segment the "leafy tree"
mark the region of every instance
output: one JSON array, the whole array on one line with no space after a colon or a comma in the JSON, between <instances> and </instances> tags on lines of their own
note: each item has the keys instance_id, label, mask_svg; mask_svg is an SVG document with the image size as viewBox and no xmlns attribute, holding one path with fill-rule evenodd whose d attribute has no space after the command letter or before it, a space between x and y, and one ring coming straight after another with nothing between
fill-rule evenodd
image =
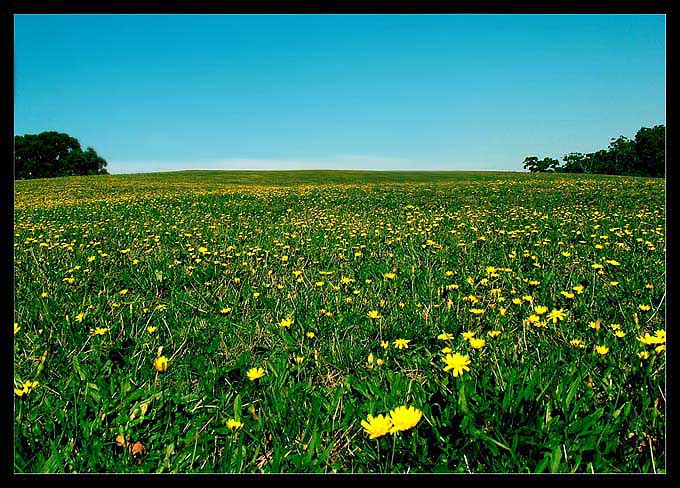
<instances>
[{"instance_id":1,"label":"leafy tree","mask_svg":"<svg viewBox=\"0 0 680 488\"><path fill-rule=\"evenodd\" d=\"M94 174L107 174L106 168L107 162L97 154L93 148L83 151L78 140L68 134L51 131L35 134L28 134L21 136L15 136L15 179L38 178Z\"/></svg>"},{"instance_id":2,"label":"leafy tree","mask_svg":"<svg viewBox=\"0 0 680 488\"><path fill-rule=\"evenodd\" d=\"M665 173L665 125L658 125L652 128L642 127L637 133L633 141L624 136L612 138L607 149L601 150L586 154L572 152L563 156L564 165L560 167L558 161L551 158L545 158L540 160L535 155L524 159L524 168L532 172L556 171L568 173L589 173L619 175L663 177Z\"/></svg>"},{"instance_id":3,"label":"leafy tree","mask_svg":"<svg viewBox=\"0 0 680 488\"><path fill-rule=\"evenodd\" d=\"M658 125L652 128L643 127L636 133L634 147L635 153L638 159L638 165L643 174L652 176L663 177L665 173L665 125Z\"/></svg>"},{"instance_id":4,"label":"leafy tree","mask_svg":"<svg viewBox=\"0 0 680 488\"><path fill-rule=\"evenodd\" d=\"M567 154L563 157L564 164L562 168L563 172L572 173L582 173L586 172L585 161L585 155L581 153L576 152L572 152Z\"/></svg>"}]
</instances>

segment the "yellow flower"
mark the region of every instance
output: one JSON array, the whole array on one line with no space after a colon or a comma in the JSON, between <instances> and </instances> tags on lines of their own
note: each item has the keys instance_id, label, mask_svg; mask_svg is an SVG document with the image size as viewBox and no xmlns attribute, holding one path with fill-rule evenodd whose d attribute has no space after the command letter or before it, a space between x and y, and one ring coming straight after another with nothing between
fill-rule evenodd
<instances>
[{"instance_id":1,"label":"yellow flower","mask_svg":"<svg viewBox=\"0 0 680 488\"><path fill-rule=\"evenodd\" d=\"M127 289L123 289L120 291L120 295L125 295L127 294L129 290Z\"/></svg>"},{"instance_id":2,"label":"yellow flower","mask_svg":"<svg viewBox=\"0 0 680 488\"><path fill-rule=\"evenodd\" d=\"M442 333L437 336L437 339L442 340L450 340L454 338L454 335L450 333Z\"/></svg>"},{"instance_id":3,"label":"yellow flower","mask_svg":"<svg viewBox=\"0 0 680 488\"><path fill-rule=\"evenodd\" d=\"M625 337L626 333L620 330L616 330L614 333L614 334L617 338L621 338Z\"/></svg>"},{"instance_id":4,"label":"yellow flower","mask_svg":"<svg viewBox=\"0 0 680 488\"><path fill-rule=\"evenodd\" d=\"M536 306L534 309L535 314L540 315L538 316L542 315L548 311L548 308L545 306Z\"/></svg>"},{"instance_id":5,"label":"yellow flower","mask_svg":"<svg viewBox=\"0 0 680 488\"><path fill-rule=\"evenodd\" d=\"M400 431L404 431L412 428L419 422L422 416L422 411L413 407L400 406L392 410L389 415L393 426L391 427L389 432L393 434Z\"/></svg>"},{"instance_id":6,"label":"yellow flower","mask_svg":"<svg viewBox=\"0 0 680 488\"><path fill-rule=\"evenodd\" d=\"M254 381L264 376L264 369L260 367L253 367L247 371L247 377L252 381Z\"/></svg>"},{"instance_id":7,"label":"yellow flower","mask_svg":"<svg viewBox=\"0 0 680 488\"><path fill-rule=\"evenodd\" d=\"M582 294L584 289L584 286L579 284L579 285L574 286L572 289L578 293L576 294Z\"/></svg>"},{"instance_id":8,"label":"yellow flower","mask_svg":"<svg viewBox=\"0 0 680 488\"><path fill-rule=\"evenodd\" d=\"M395 348L400 349L408 348L408 343L409 345L410 340L402 339L397 339L396 341L395 339L394 346Z\"/></svg>"},{"instance_id":9,"label":"yellow flower","mask_svg":"<svg viewBox=\"0 0 680 488\"><path fill-rule=\"evenodd\" d=\"M109 330L109 328L104 328L96 327L92 332L92 336L102 335L106 334Z\"/></svg>"},{"instance_id":10,"label":"yellow flower","mask_svg":"<svg viewBox=\"0 0 680 488\"><path fill-rule=\"evenodd\" d=\"M42 298L45 298L49 295L45 292L42 292L41 295Z\"/></svg>"},{"instance_id":11,"label":"yellow flower","mask_svg":"<svg viewBox=\"0 0 680 488\"><path fill-rule=\"evenodd\" d=\"M655 348L655 352L658 354L666 350L666 348L665 344L658 346Z\"/></svg>"},{"instance_id":12,"label":"yellow flower","mask_svg":"<svg viewBox=\"0 0 680 488\"><path fill-rule=\"evenodd\" d=\"M396 274L394 273L384 273L383 276L385 279L392 280L396 277Z\"/></svg>"},{"instance_id":13,"label":"yellow flower","mask_svg":"<svg viewBox=\"0 0 680 488\"><path fill-rule=\"evenodd\" d=\"M512 301L513 304L520 305L522 302L522 300L518 298L513 298Z\"/></svg>"},{"instance_id":14,"label":"yellow flower","mask_svg":"<svg viewBox=\"0 0 680 488\"><path fill-rule=\"evenodd\" d=\"M370 437L371 440L382 436L388 433L392 427L392 422L389 416L384 416L381 414L374 418L370 413L366 420L362 420L361 424L365 431Z\"/></svg>"},{"instance_id":15,"label":"yellow flower","mask_svg":"<svg viewBox=\"0 0 680 488\"><path fill-rule=\"evenodd\" d=\"M659 340L663 342L665 342L666 334L665 330L661 329L655 331L655 337Z\"/></svg>"},{"instance_id":16,"label":"yellow flower","mask_svg":"<svg viewBox=\"0 0 680 488\"><path fill-rule=\"evenodd\" d=\"M77 322L82 322L82 321L84 317L84 313L80 313L76 315L75 320Z\"/></svg>"},{"instance_id":17,"label":"yellow flower","mask_svg":"<svg viewBox=\"0 0 680 488\"><path fill-rule=\"evenodd\" d=\"M486 343L487 342L483 339L479 338L472 338L469 340L470 346L474 349L479 349L483 347Z\"/></svg>"},{"instance_id":18,"label":"yellow flower","mask_svg":"<svg viewBox=\"0 0 680 488\"><path fill-rule=\"evenodd\" d=\"M454 377L461 375L466 371L470 371L470 368L468 366L471 362L468 356L457 353L453 355L448 354L442 359L446 364L443 371L447 372L452 369Z\"/></svg>"},{"instance_id":19,"label":"yellow flower","mask_svg":"<svg viewBox=\"0 0 680 488\"><path fill-rule=\"evenodd\" d=\"M389 347L389 341L381 341L381 344L380 344L383 349L388 349Z\"/></svg>"},{"instance_id":20,"label":"yellow flower","mask_svg":"<svg viewBox=\"0 0 680 488\"><path fill-rule=\"evenodd\" d=\"M237 430L242 428L243 427L243 423L235 419L231 418L227 420L226 426L231 430Z\"/></svg>"},{"instance_id":21,"label":"yellow flower","mask_svg":"<svg viewBox=\"0 0 680 488\"><path fill-rule=\"evenodd\" d=\"M610 281L610 285L613 286L618 286L619 284L619 282L617 281Z\"/></svg>"},{"instance_id":22,"label":"yellow flower","mask_svg":"<svg viewBox=\"0 0 680 488\"><path fill-rule=\"evenodd\" d=\"M294 359L295 361L298 365L302 363L304 359L304 358L300 356L296 356Z\"/></svg>"},{"instance_id":23,"label":"yellow flower","mask_svg":"<svg viewBox=\"0 0 680 488\"><path fill-rule=\"evenodd\" d=\"M648 305L640 304L639 307L640 310L643 311L648 311L652 308Z\"/></svg>"},{"instance_id":24,"label":"yellow flower","mask_svg":"<svg viewBox=\"0 0 680 488\"><path fill-rule=\"evenodd\" d=\"M285 319L280 320L279 325L283 328L291 329L290 328L293 322L293 320L289 318L285 318Z\"/></svg>"},{"instance_id":25,"label":"yellow flower","mask_svg":"<svg viewBox=\"0 0 680 488\"><path fill-rule=\"evenodd\" d=\"M566 315L563 309L554 309L548 314L548 319L550 319L555 323L562 320L566 317Z\"/></svg>"},{"instance_id":26,"label":"yellow flower","mask_svg":"<svg viewBox=\"0 0 680 488\"><path fill-rule=\"evenodd\" d=\"M367 316L371 319L376 319L381 318L381 317L380 313L376 310L372 310L368 312Z\"/></svg>"},{"instance_id":27,"label":"yellow flower","mask_svg":"<svg viewBox=\"0 0 680 488\"><path fill-rule=\"evenodd\" d=\"M538 315L534 314L532 314L526 319L527 323L532 324L534 324L540 321L540 317Z\"/></svg>"},{"instance_id":28,"label":"yellow flower","mask_svg":"<svg viewBox=\"0 0 680 488\"><path fill-rule=\"evenodd\" d=\"M164 356L158 356L154 361L154 368L159 372L164 372L167 370L168 366L168 359Z\"/></svg>"},{"instance_id":29,"label":"yellow flower","mask_svg":"<svg viewBox=\"0 0 680 488\"><path fill-rule=\"evenodd\" d=\"M501 333L501 331L497 330L491 330L493 331L489 331L487 334L489 337L494 338L498 337Z\"/></svg>"},{"instance_id":30,"label":"yellow flower","mask_svg":"<svg viewBox=\"0 0 680 488\"><path fill-rule=\"evenodd\" d=\"M151 334L152 333L154 333L157 329L157 327L155 326L148 326L147 328L147 332Z\"/></svg>"},{"instance_id":31,"label":"yellow flower","mask_svg":"<svg viewBox=\"0 0 680 488\"><path fill-rule=\"evenodd\" d=\"M22 397L25 395L27 395L38 386L38 381L36 380L37 381L26 380L23 384L21 388L14 388L14 391L17 396Z\"/></svg>"},{"instance_id":32,"label":"yellow flower","mask_svg":"<svg viewBox=\"0 0 680 488\"><path fill-rule=\"evenodd\" d=\"M575 295L572 293L566 291L562 291L560 292L565 298L569 299L573 299Z\"/></svg>"},{"instance_id":33,"label":"yellow flower","mask_svg":"<svg viewBox=\"0 0 680 488\"><path fill-rule=\"evenodd\" d=\"M640 336L639 335L638 340L644 344L649 345L657 344L661 344L666 341L665 340L665 334L664 332L663 336L657 335L653 336L648 333L645 333L644 336Z\"/></svg>"},{"instance_id":34,"label":"yellow flower","mask_svg":"<svg viewBox=\"0 0 680 488\"><path fill-rule=\"evenodd\" d=\"M470 309L470 313L471 313L475 315L480 315L484 313L485 311L484 309L472 308Z\"/></svg>"},{"instance_id":35,"label":"yellow flower","mask_svg":"<svg viewBox=\"0 0 680 488\"><path fill-rule=\"evenodd\" d=\"M600 355L605 355L609 352L609 348L605 346L596 345L595 347L595 351Z\"/></svg>"},{"instance_id":36,"label":"yellow flower","mask_svg":"<svg viewBox=\"0 0 680 488\"><path fill-rule=\"evenodd\" d=\"M447 354L452 352L452 351L451 347L444 347L441 351L442 353Z\"/></svg>"},{"instance_id":37,"label":"yellow flower","mask_svg":"<svg viewBox=\"0 0 680 488\"><path fill-rule=\"evenodd\" d=\"M522 297L522 299L530 303L532 303L534 299L533 297L529 295L526 295Z\"/></svg>"},{"instance_id":38,"label":"yellow flower","mask_svg":"<svg viewBox=\"0 0 680 488\"><path fill-rule=\"evenodd\" d=\"M14 325L14 335L16 335L18 331L19 331L21 327L15 322Z\"/></svg>"},{"instance_id":39,"label":"yellow flower","mask_svg":"<svg viewBox=\"0 0 680 488\"><path fill-rule=\"evenodd\" d=\"M306 333L306 337L310 338L310 339L315 337L315 333L310 331Z\"/></svg>"},{"instance_id":40,"label":"yellow flower","mask_svg":"<svg viewBox=\"0 0 680 488\"><path fill-rule=\"evenodd\" d=\"M475 332L469 331L465 332L463 332L462 335L464 340L469 340L475 336Z\"/></svg>"},{"instance_id":41,"label":"yellow flower","mask_svg":"<svg viewBox=\"0 0 680 488\"><path fill-rule=\"evenodd\" d=\"M580 348L582 349L586 347L584 343L581 339L574 339L570 341L570 345L571 345L575 347Z\"/></svg>"},{"instance_id":42,"label":"yellow flower","mask_svg":"<svg viewBox=\"0 0 680 488\"><path fill-rule=\"evenodd\" d=\"M651 354L647 351L643 351L641 352L640 352L636 355L641 359L648 359L650 355Z\"/></svg>"},{"instance_id":43,"label":"yellow flower","mask_svg":"<svg viewBox=\"0 0 680 488\"><path fill-rule=\"evenodd\" d=\"M384 360L382 359L377 359L376 362L377 366L382 366L384 364Z\"/></svg>"},{"instance_id":44,"label":"yellow flower","mask_svg":"<svg viewBox=\"0 0 680 488\"><path fill-rule=\"evenodd\" d=\"M230 313L232 309L229 307L225 307L221 309L220 308L220 313L224 315Z\"/></svg>"},{"instance_id":45,"label":"yellow flower","mask_svg":"<svg viewBox=\"0 0 680 488\"><path fill-rule=\"evenodd\" d=\"M606 260L605 262L613 266L618 266L621 264L618 261L614 260Z\"/></svg>"}]
</instances>

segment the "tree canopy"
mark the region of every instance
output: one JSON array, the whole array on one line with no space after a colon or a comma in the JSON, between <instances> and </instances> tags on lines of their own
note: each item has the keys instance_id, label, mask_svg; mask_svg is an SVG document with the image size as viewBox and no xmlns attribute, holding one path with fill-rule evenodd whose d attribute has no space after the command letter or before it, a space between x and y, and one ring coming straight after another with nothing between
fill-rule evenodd
<instances>
[{"instance_id":1,"label":"tree canopy","mask_svg":"<svg viewBox=\"0 0 680 488\"><path fill-rule=\"evenodd\" d=\"M643 127L637 132L634 139L629 139L623 136L611 140L608 148L585 154L576 152L565 154L562 159L564 164L560 166L557 160L550 158L545 158L541 160L535 156L526 157L523 163L525 168L531 172L542 172L551 171L567 173L589 173L619 175L665 177L665 125L658 125L651 128Z\"/></svg>"},{"instance_id":2,"label":"tree canopy","mask_svg":"<svg viewBox=\"0 0 680 488\"><path fill-rule=\"evenodd\" d=\"M90 147L83 151L78 140L68 134L51 131L35 134L30 134L15 136L15 179L44 178L64 176L108 174L106 170L107 162Z\"/></svg>"}]
</instances>

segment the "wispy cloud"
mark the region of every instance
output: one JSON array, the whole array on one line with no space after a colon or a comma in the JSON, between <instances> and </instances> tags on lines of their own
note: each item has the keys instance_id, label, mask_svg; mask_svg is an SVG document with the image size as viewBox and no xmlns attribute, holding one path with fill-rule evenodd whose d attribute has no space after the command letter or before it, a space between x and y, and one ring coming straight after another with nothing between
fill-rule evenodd
<instances>
[{"instance_id":1,"label":"wispy cloud","mask_svg":"<svg viewBox=\"0 0 680 488\"><path fill-rule=\"evenodd\" d=\"M261 158L230 158L210 160L184 161L109 161L108 168L109 172L114 174L190 170L289 170L322 169L368 170L411 169L418 169L420 163L412 160L394 157L363 155L343 155L324 159L294 159L296 160Z\"/></svg>"},{"instance_id":2,"label":"wispy cloud","mask_svg":"<svg viewBox=\"0 0 680 488\"><path fill-rule=\"evenodd\" d=\"M286 159L264 158L230 158L207 160L185 161L115 161L109 161L108 171L113 174L157 172L192 170L303 170L321 169L342 170L426 170L440 171L451 170L484 170L491 171L504 169L492 165L473 163L447 163L419 161L410 159L390 156L347 154L321 159Z\"/></svg>"}]
</instances>

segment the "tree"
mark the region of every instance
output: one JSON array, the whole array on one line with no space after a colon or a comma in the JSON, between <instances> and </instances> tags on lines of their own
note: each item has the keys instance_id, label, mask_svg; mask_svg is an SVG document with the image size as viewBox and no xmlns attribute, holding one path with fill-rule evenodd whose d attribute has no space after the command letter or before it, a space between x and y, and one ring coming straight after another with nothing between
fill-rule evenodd
<instances>
[{"instance_id":1,"label":"tree","mask_svg":"<svg viewBox=\"0 0 680 488\"><path fill-rule=\"evenodd\" d=\"M107 162L97 154L93 148L83 151L78 140L66 134L53 131L49 131L38 134L28 134L21 136L15 136L15 179L38 178L94 174L107 174L106 168Z\"/></svg>"},{"instance_id":2,"label":"tree","mask_svg":"<svg viewBox=\"0 0 680 488\"><path fill-rule=\"evenodd\" d=\"M555 159L547 157L541 160L534 156L524 158L526 159L523 162L524 168L529 170L531 172L539 172L554 171L558 169L559 165L559 161Z\"/></svg>"},{"instance_id":3,"label":"tree","mask_svg":"<svg viewBox=\"0 0 680 488\"><path fill-rule=\"evenodd\" d=\"M643 127L636 133L634 145L634 151L638 160L638 167L643 174L651 176L663 177L665 173L665 125L658 125L652 128Z\"/></svg>"},{"instance_id":4,"label":"tree","mask_svg":"<svg viewBox=\"0 0 680 488\"><path fill-rule=\"evenodd\" d=\"M563 172L570 173L585 173L585 163L584 165L585 155L577 152L572 152L563 156L564 164L562 168Z\"/></svg>"}]
</instances>

